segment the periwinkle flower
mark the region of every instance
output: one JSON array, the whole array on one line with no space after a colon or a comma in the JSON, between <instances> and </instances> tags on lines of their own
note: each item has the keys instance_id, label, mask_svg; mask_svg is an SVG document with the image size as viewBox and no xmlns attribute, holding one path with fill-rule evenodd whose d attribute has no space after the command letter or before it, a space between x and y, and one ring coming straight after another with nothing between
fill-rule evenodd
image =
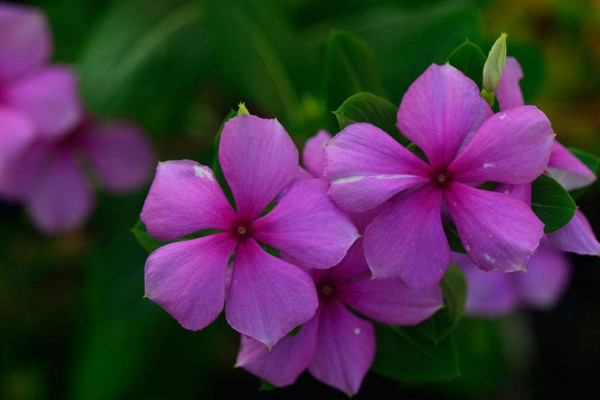
<instances>
[{"instance_id":1,"label":"periwinkle flower","mask_svg":"<svg viewBox=\"0 0 600 400\"><path fill-rule=\"evenodd\" d=\"M332 139L325 148L325 177L331 181L330 196L343 209L356 212L371 209L387 201L383 210L366 229L364 237L365 255L375 278L400 278L408 287L426 287L440 281L451 260L451 252L442 224L442 207L447 207L469 257L480 269L504 272L523 270L543 235L543 225L526 204L502 194L473 187L476 183L490 181L514 184L529 183L542 173L550 156L554 135L547 117L534 106L517 107L492 116L488 104L481 98L476 84L450 65L433 65L413 83L404 96L397 115L399 130L424 152L429 162L425 162L375 126L363 123L350 125Z\"/></svg>"},{"instance_id":2,"label":"periwinkle flower","mask_svg":"<svg viewBox=\"0 0 600 400\"><path fill-rule=\"evenodd\" d=\"M31 136L27 131L34 128L34 133L48 139L60 137L67 134L81 119L82 110L77 91L77 82L73 69L64 66L48 65L53 46L51 36L44 16L35 9L25 6L6 4L0 4L0 112L0 126L10 123L17 140L22 140L26 136ZM13 122L18 119L22 122Z\"/></svg>"},{"instance_id":3,"label":"periwinkle flower","mask_svg":"<svg viewBox=\"0 0 600 400\"><path fill-rule=\"evenodd\" d=\"M350 395L356 394L375 356L376 344L374 329L371 323L353 314L349 308L382 323L397 325L414 325L428 318L443 305L442 294L439 286L423 290L412 290L393 280L373 280L362 250L362 240L358 239L353 245L344 259L336 266L327 270L311 270L310 273L316 285L319 298L319 307L311 320L304 324L295 337L287 336L282 339L271 349L259 342L243 335L236 365L241 367L277 386L291 385L306 368L317 380L334 387Z\"/></svg>"},{"instance_id":4,"label":"periwinkle flower","mask_svg":"<svg viewBox=\"0 0 600 400\"><path fill-rule=\"evenodd\" d=\"M481 271L464 254L454 254L454 260L464 271L468 287L467 297L465 305L465 314L482 317L495 317L505 315L520 307L525 307L534 309L547 310L554 306L563 294L570 280L571 274L571 267L567 255L554 247L547 238L543 238L536 254L532 257L527 265L527 273L519 272L504 274L498 274Z\"/></svg>"},{"instance_id":5,"label":"periwinkle flower","mask_svg":"<svg viewBox=\"0 0 600 400\"><path fill-rule=\"evenodd\" d=\"M226 319L233 328L269 346L275 345L279 339L314 315L318 303L314 282L304 270L268 253L259 243L275 248L310 268L328 268L339 262L358 235L349 218L334 205L327 196L327 183L321 179L298 180L280 197L272 210L262 214L278 195L293 179L298 169L298 151L284 128L275 120L268 120L249 115L231 118L224 126L220 139L219 158L222 169L234 197L236 210L231 207L210 168L191 161L173 161L160 163L141 215L150 235L161 240L173 240L203 230L214 229L218 232L200 238L171 243L153 252L147 260L145 272L146 295L166 310L187 329L199 330L211 323L225 307ZM226 292L227 267L232 253L234 254L229 288Z\"/></svg>"},{"instance_id":6,"label":"periwinkle flower","mask_svg":"<svg viewBox=\"0 0 600 400\"><path fill-rule=\"evenodd\" d=\"M95 202L91 182L96 181L108 192L117 194L129 192L138 189L146 183L150 177L154 156L151 144L142 130L136 125L126 122L115 122L99 123L88 117L77 127L58 139L47 140L43 138L38 139L8 165L0 175L0 196L6 199L23 203L30 217L39 230L47 234L65 233L81 226L93 211Z\"/></svg>"},{"instance_id":7,"label":"periwinkle flower","mask_svg":"<svg viewBox=\"0 0 600 400\"><path fill-rule=\"evenodd\" d=\"M596 181L596 176L590 169L559 142L555 139L546 172L555 179L567 190L572 190L587 186ZM596 238L590 224L584 214L578 209L569 223L560 229L547 235L551 242L560 250L585 255L600 255L600 244ZM508 57L496 94L501 111L505 111L524 105L524 101L519 82L523 77L523 72L517 60L512 57ZM527 183L525 188L515 188L521 192L529 190L531 185ZM530 202L530 196L524 200ZM515 189L506 188L511 191Z\"/></svg>"}]
</instances>

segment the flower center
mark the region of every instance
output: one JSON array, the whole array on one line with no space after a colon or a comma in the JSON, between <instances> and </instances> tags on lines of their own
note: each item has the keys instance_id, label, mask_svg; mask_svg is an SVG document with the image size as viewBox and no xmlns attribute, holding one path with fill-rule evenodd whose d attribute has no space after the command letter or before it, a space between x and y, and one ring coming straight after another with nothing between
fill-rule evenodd
<instances>
[{"instance_id":1,"label":"flower center","mask_svg":"<svg viewBox=\"0 0 600 400\"><path fill-rule=\"evenodd\" d=\"M252 233L251 230L251 224L245 221L236 221L232 226L230 231L231 231L234 236L239 240L241 240L250 237Z\"/></svg>"},{"instance_id":2,"label":"flower center","mask_svg":"<svg viewBox=\"0 0 600 400\"><path fill-rule=\"evenodd\" d=\"M239 226L237 229L238 234L241 235L245 235L247 232L247 228L244 226Z\"/></svg>"},{"instance_id":3,"label":"flower center","mask_svg":"<svg viewBox=\"0 0 600 400\"><path fill-rule=\"evenodd\" d=\"M446 178L447 177L443 174L441 173L437 175L437 180L440 184L441 183L445 182Z\"/></svg>"},{"instance_id":4,"label":"flower center","mask_svg":"<svg viewBox=\"0 0 600 400\"><path fill-rule=\"evenodd\" d=\"M439 168L434 171L431 172L430 178L434 184L439 185L437 186L443 187L447 185L450 181L452 179L448 172L445 168Z\"/></svg>"},{"instance_id":5,"label":"flower center","mask_svg":"<svg viewBox=\"0 0 600 400\"><path fill-rule=\"evenodd\" d=\"M328 301L334 298L335 296L335 287L331 282L327 282L322 284L318 286L318 295L320 299L324 301Z\"/></svg>"}]
</instances>

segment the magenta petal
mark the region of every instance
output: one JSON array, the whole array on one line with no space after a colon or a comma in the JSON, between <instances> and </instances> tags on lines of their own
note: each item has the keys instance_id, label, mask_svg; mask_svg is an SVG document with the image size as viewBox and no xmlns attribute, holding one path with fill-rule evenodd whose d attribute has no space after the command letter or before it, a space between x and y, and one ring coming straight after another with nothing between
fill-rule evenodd
<instances>
[{"instance_id":1,"label":"magenta petal","mask_svg":"<svg viewBox=\"0 0 600 400\"><path fill-rule=\"evenodd\" d=\"M582 211L576 210L575 214L567 225L556 231L546 234L555 247L561 250L578 254L587 255L600 255L600 243L598 242L590 224Z\"/></svg>"},{"instance_id":2,"label":"magenta petal","mask_svg":"<svg viewBox=\"0 0 600 400\"><path fill-rule=\"evenodd\" d=\"M427 185L412 193L403 195L391 201L389 207L375 218L373 222L367 227L364 237L364 249L367 260L374 277L378 279L398 278L407 286L411 288L427 288L439 282L451 261L451 252L442 226L441 215L441 191L432 185Z\"/></svg>"},{"instance_id":3,"label":"magenta petal","mask_svg":"<svg viewBox=\"0 0 600 400\"><path fill-rule=\"evenodd\" d=\"M376 344L374 329L370 323L351 314L337 299L322 305L319 314L319 331L314 359L309 367L309 371L317 380L334 387L349 395L356 394L359 390L362 382L371 365L375 355Z\"/></svg>"},{"instance_id":4,"label":"magenta petal","mask_svg":"<svg viewBox=\"0 0 600 400\"><path fill-rule=\"evenodd\" d=\"M415 325L427 319L443 306L442 293L439 284L428 289L416 290L407 288L398 281L390 279L372 279L368 276L364 278L346 283L339 287L340 299L351 308L379 322L396 325Z\"/></svg>"},{"instance_id":5,"label":"magenta petal","mask_svg":"<svg viewBox=\"0 0 600 400\"><path fill-rule=\"evenodd\" d=\"M329 194L336 204L347 211L360 212L370 209L384 202L397 193L408 187L429 181L428 172L430 168L427 164L403 147L386 133L372 125L364 123L356 123L348 126L334 137L325 148L326 167L324 176L332 182Z\"/></svg>"},{"instance_id":6,"label":"magenta petal","mask_svg":"<svg viewBox=\"0 0 600 400\"><path fill-rule=\"evenodd\" d=\"M554 140L554 136L550 123L545 115L534 106L522 106L495 115L484 122L465 149L452 163L448 169L450 174L457 180L465 182L477 182L492 181L515 184L527 183L532 181L543 172L547 164Z\"/></svg>"},{"instance_id":7,"label":"magenta petal","mask_svg":"<svg viewBox=\"0 0 600 400\"><path fill-rule=\"evenodd\" d=\"M307 368L312 361L315 353L317 343L318 315L318 314L305 324L295 337L285 336L271 349L260 342L244 335L241 336L241 345L235 365L245 369L255 375L278 387L290 385L294 383L299 375Z\"/></svg>"},{"instance_id":8,"label":"magenta petal","mask_svg":"<svg viewBox=\"0 0 600 400\"><path fill-rule=\"evenodd\" d=\"M91 213L94 207L94 198L89 185L81 169L70 154L64 153L56 156L44 169L40 169L26 195L27 210L35 225L43 232L49 234L68 232L82 225Z\"/></svg>"},{"instance_id":9,"label":"magenta petal","mask_svg":"<svg viewBox=\"0 0 600 400\"><path fill-rule=\"evenodd\" d=\"M303 163L306 169L315 177L322 177L324 172L324 166L325 162L324 149L326 144L331 139L331 135L327 132L321 129L317 134L306 141L302 154Z\"/></svg>"},{"instance_id":10,"label":"magenta petal","mask_svg":"<svg viewBox=\"0 0 600 400\"><path fill-rule=\"evenodd\" d=\"M300 180L293 184L272 211L252 224L252 230L256 239L283 252L303 265L313 268L328 268L338 263L344 256L351 245L358 236L358 232L347 215L338 209L331 201L327 195L328 183L321 179Z\"/></svg>"},{"instance_id":11,"label":"magenta petal","mask_svg":"<svg viewBox=\"0 0 600 400\"><path fill-rule=\"evenodd\" d=\"M531 204L531 199L532 187L531 183L527 183L523 184L514 185L508 184L499 184L494 191L505 194L513 198L521 201L530 206Z\"/></svg>"},{"instance_id":12,"label":"magenta petal","mask_svg":"<svg viewBox=\"0 0 600 400\"><path fill-rule=\"evenodd\" d=\"M155 177L143 207L141 218L151 236L163 240L172 240L201 230L214 228L219 229L229 229L232 222L236 216L214 176L210 168L188 160L162 162L158 164Z\"/></svg>"},{"instance_id":13,"label":"magenta petal","mask_svg":"<svg viewBox=\"0 0 600 400\"><path fill-rule=\"evenodd\" d=\"M34 140L34 128L28 119L23 114L6 109L0 108L0 181L2 181L3 170L16 160Z\"/></svg>"},{"instance_id":14,"label":"magenta petal","mask_svg":"<svg viewBox=\"0 0 600 400\"><path fill-rule=\"evenodd\" d=\"M465 307L465 314L473 316L486 317L495 317L505 315L511 312L518 306L520 298L514 280L523 277L527 273L517 272L504 274L495 272L483 271L473 264L471 260L465 255L459 254L453 254L454 260L464 271L468 289Z\"/></svg>"},{"instance_id":15,"label":"magenta petal","mask_svg":"<svg viewBox=\"0 0 600 400\"><path fill-rule=\"evenodd\" d=\"M52 50L52 41L45 17L42 13L31 7L1 3L0 8L0 81L4 81L40 64L48 58Z\"/></svg>"},{"instance_id":16,"label":"magenta petal","mask_svg":"<svg viewBox=\"0 0 600 400\"><path fill-rule=\"evenodd\" d=\"M259 216L267 206L292 180L297 172L298 164L298 151L288 134L277 120L262 119L252 115L236 116L226 122L221 134L219 152L219 158L224 175L233 193L237 207L238 215L242 218L253 220Z\"/></svg>"},{"instance_id":17,"label":"magenta petal","mask_svg":"<svg viewBox=\"0 0 600 400\"><path fill-rule=\"evenodd\" d=\"M448 64L440 66L433 64L412 84L404 96L397 114L398 125L401 132L423 150L431 164L435 167L442 165L448 165L454 157L469 131L477 115L480 102L479 90L476 84L455 68Z\"/></svg>"},{"instance_id":18,"label":"magenta petal","mask_svg":"<svg viewBox=\"0 0 600 400\"><path fill-rule=\"evenodd\" d=\"M181 324L184 328L192 330L200 330L213 322L223 309L225 297L225 285L227 264L237 242L224 233L219 233L201 238L169 244L158 249L151 254L147 260L145 270L145 291L148 298L159 305Z\"/></svg>"},{"instance_id":19,"label":"magenta petal","mask_svg":"<svg viewBox=\"0 0 600 400\"><path fill-rule=\"evenodd\" d=\"M24 111L32 118L41 134L49 138L56 138L65 136L80 120L82 116L82 108L79 98L77 80L73 70L66 67L45 67L33 73L28 74L13 82L4 89L3 99L6 104Z\"/></svg>"},{"instance_id":20,"label":"magenta petal","mask_svg":"<svg viewBox=\"0 0 600 400\"><path fill-rule=\"evenodd\" d=\"M95 124L86 129L83 143L86 153L102 184L107 190L117 193L131 191L137 189L148 181L151 175L154 163L154 154L151 143L141 128L136 125L125 122L115 122L104 124Z\"/></svg>"},{"instance_id":21,"label":"magenta petal","mask_svg":"<svg viewBox=\"0 0 600 400\"><path fill-rule=\"evenodd\" d=\"M523 95L518 82L523 78L524 75L520 65L514 57L507 57L505 66L498 86L495 91L495 94L501 110L503 111L524 105Z\"/></svg>"},{"instance_id":22,"label":"magenta petal","mask_svg":"<svg viewBox=\"0 0 600 400\"><path fill-rule=\"evenodd\" d=\"M235 256L232 279L226 306L226 316L230 325L239 332L255 339L270 347L274 346L278 341L293 329L312 318L318 305L318 301L314 283L309 274L297 267L290 264L267 253L251 238L239 243Z\"/></svg>"},{"instance_id":23,"label":"magenta petal","mask_svg":"<svg viewBox=\"0 0 600 400\"><path fill-rule=\"evenodd\" d=\"M566 254L558 250L546 241L542 241L539 250L531 259L527 266L527 274L509 274L520 293L521 301L528 306L540 309L548 309L554 306L563 294L570 280L571 272L570 264Z\"/></svg>"},{"instance_id":24,"label":"magenta petal","mask_svg":"<svg viewBox=\"0 0 600 400\"><path fill-rule=\"evenodd\" d=\"M596 178L595 174L566 148L557 141L555 141L548 164L547 170L550 176L556 180L568 191L587 186L594 182Z\"/></svg>"},{"instance_id":25,"label":"magenta petal","mask_svg":"<svg viewBox=\"0 0 600 400\"><path fill-rule=\"evenodd\" d=\"M451 182L444 192L444 196L464 247L472 261L480 268L487 271L506 272L524 270L529 259L536 250L543 235L543 224L525 203L502 193L481 190L456 182Z\"/></svg>"},{"instance_id":26,"label":"magenta petal","mask_svg":"<svg viewBox=\"0 0 600 400\"><path fill-rule=\"evenodd\" d=\"M38 176L47 170L47 161L53 157L53 149L46 144L40 143L34 143L27 147L23 152L13 153L9 160L7 159L0 174L0 197L10 201L25 201L28 193L32 188Z\"/></svg>"},{"instance_id":27,"label":"magenta petal","mask_svg":"<svg viewBox=\"0 0 600 400\"><path fill-rule=\"evenodd\" d=\"M522 106L499 113L486 120L474 136L466 148L452 163L448 169L449 173L454 179L464 182L480 182L491 181L515 184L531 182L544 171L548 161L554 140L554 135L549 121L543 113L533 106Z\"/></svg>"},{"instance_id":28,"label":"magenta petal","mask_svg":"<svg viewBox=\"0 0 600 400\"><path fill-rule=\"evenodd\" d=\"M364 255L362 238L358 238L349 249L342 261L328 271L327 279L328 278L332 279L334 283L338 286L355 279L361 279L365 277L369 279L371 278L371 272ZM315 279L316 282L320 284L320 280Z\"/></svg>"},{"instance_id":29,"label":"magenta petal","mask_svg":"<svg viewBox=\"0 0 600 400\"><path fill-rule=\"evenodd\" d=\"M474 135L481 126L486 119L490 118L493 114L492 110L485 99L481 98L480 97L478 109L475 119L463 141L457 153L460 154L467 146L471 140Z\"/></svg>"}]
</instances>

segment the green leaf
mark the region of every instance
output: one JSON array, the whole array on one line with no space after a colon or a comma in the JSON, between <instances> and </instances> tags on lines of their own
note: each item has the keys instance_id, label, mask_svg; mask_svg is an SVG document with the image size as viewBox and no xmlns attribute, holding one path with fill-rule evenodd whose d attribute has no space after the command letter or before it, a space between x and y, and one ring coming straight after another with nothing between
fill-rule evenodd
<instances>
[{"instance_id":1,"label":"green leaf","mask_svg":"<svg viewBox=\"0 0 600 400\"><path fill-rule=\"evenodd\" d=\"M532 184L532 210L545 225L544 230L546 233L555 231L566 225L572 218L577 208L575 203L569 194L557 181L546 175L540 175Z\"/></svg>"},{"instance_id":2,"label":"green leaf","mask_svg":"<svg viewBox=\"0 0 600 400\"><path fill-rule=\"evenodd\" d=\"M357 93L366 91L381 94L383 90L377 69L375 55L372 49L361 39L350 33L342 31L335 31L330 34L326 45L325 62L325 94L328 110L335 110L349 97Z\"/></svg>"},{"instance_id":3,"label":"green leaf","mask_svg":"<svg viewBox=\"0 0 600 400\"><path fill-rule=\"evenodd\" d=\"M165 135L183 126L182 109L190 109L196 89L196 83L208 72L209 48L201 21L202 16L197 2L182 0L154 0L150 8L144 0L114 1L100 19L76 64L80 78L82 94L87 105L95 113L118 117L125 114L146 126L156 135Z\"/></svg>"},{"instance_id":4,"label":"green leaf","mask_svg":"<svg viewBox=\"0 0 600 400\"><path fill-rule=\"evenodd\" d=\"M408 144L408 139L401 135L396 125L396 115L398 107L394 106L391 102L368 92L363 92L353 95L345 100L339 108L334 113L337 119L341 130L352 123L366 122L378 127L399 140L402 144Z\"/></svg>"},{"instance_id":5,"label":"green leaf","mask_svg":"<svg viewBox=\"0 0 600 400\"><path fill-rule=\"evenodd\" d=\"M388 326L376 323L377 349L376 357L372 366L373 371L383 376L402 381L439 381L452 379L458 377L460 373L457 349L454 342L454 338L450 335L437 344L434 343L420 334L413 328L404 328Z\"/></svg>"},{"instance_id":6,"label":"green leaf","mask_svg":"<svg viewBox=\"0 0 600 400\"><path fill-rule=\"evenodd\" d=\"M574 148L568 148L569 151L574 155L582 162L596 175L600 164L600 159L594 155L578 149ZM590 185L588 186L573 190L570 193L571 197L576 200L580 198L588 189Z\"/></svg>"},{"instance_id":7,"label":"green leaf","mask_svg":"<svg viewBox=\"0 0 600 400\"><path fill-rule=\"evenodd\" d=\"M260 383L259 391L272 391L280 388L270 383L265 380L261 379L260 382Z\"/></svg>"},{"instance_id":8,"label":"green leaf","mask_svg":"<svg viewBox=\"0 0 600 400\"><path fill-rule=\"evenodd\" d=\"M160 241L150 236L145 226L141 220L138 220L134 227L131 230L138 242L148 253L151 253L158 248L163 246L169 242Z\"/></svg>"},{"instance_id":9,"label":"green leaf","mask_svg":"<svg viewBox=\"0 0 600 400\"><path fill-rule=\"evenodd\" d=\"M445 338L452 332L463 315L467 291L467 282L461 269L451 264L441 281L441 285L445 306L428 319L415 327L417 331L435 343L438 343Z\"/></svg>"},{"instance_id":10,"label":"green leaf","mask_svg":"<svg viewBox=\"0 0 600 400\"><path fill-rule=\"evenodd\" d=\"M458 69L475 82L481 88L482 85L483 69L486 59L485 55L481 49L475 44L467 39L464 43L457 47L450 55L447 59L446 62Z\"/></svg>"},{"instance_id":11,"label":"green leaf","mask_svg":"<svg viewBox=\"0 0 600 400\"><path fill-rule=\"evenodd\" d=\"M454 224L449 222L444 224L443 227L449 244L452 251L458 253L466 254L466 250L465 250L461 240Z\"/></svg>"}]
</instances>

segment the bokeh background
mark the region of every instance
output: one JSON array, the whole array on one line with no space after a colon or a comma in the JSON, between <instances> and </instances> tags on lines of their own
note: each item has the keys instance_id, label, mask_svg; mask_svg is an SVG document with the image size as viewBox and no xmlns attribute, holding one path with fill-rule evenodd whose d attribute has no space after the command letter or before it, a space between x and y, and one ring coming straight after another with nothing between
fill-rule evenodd
<instances>
[{"instance_id":1,"label":"bokeh background","mask_svg":"<svg viewBox=\"0 0 600 400\"><path fill-rule=\"evenodd\" d=\"M125 117L139 122L151 135L161 160L189 158L210 164L213 138L224 116L242 100L253 114L280 119L298 144L323 126L335 132L335 125L323 96L324 46L331 29L343 29L359 35L374 49L388 99L398 105L405 89L432 62L441 62L467 37L486 51L502 31L510 33L508 52L519 59L526 74L522 84L527 104L535 104L548 115L561 142L600 155L600 1L544 0L425 1L353 0L42 0L29 2L45 11L55 36L55 61L75 64L87 108L104 118ZM131 234L148 188L126 198L100 194L97 211L83 229L61 237L44 237L37 232L19 207L0 202L0 400L67 399L206 399L239 396L246 398L305 398L315 394L342 399L346 396L303 375L293 388L259 393L259 380L240 369L233 369L239 338L221 319L203 331L194 333L182 329L177 322L143 296L143 271L146 254ZM556 308L549 312L521 312L496 321L463 320L456 336L461 356L462 377L445 383L397 383L369 373L357 398L400 396L404 398L550 398L573 395L574 391L594 393L600 374L600 268L599 258L573 256L573 282ZM599 185L595 184L580 202L596 231L600 230Z\"/></svg>"}]
</instances>

